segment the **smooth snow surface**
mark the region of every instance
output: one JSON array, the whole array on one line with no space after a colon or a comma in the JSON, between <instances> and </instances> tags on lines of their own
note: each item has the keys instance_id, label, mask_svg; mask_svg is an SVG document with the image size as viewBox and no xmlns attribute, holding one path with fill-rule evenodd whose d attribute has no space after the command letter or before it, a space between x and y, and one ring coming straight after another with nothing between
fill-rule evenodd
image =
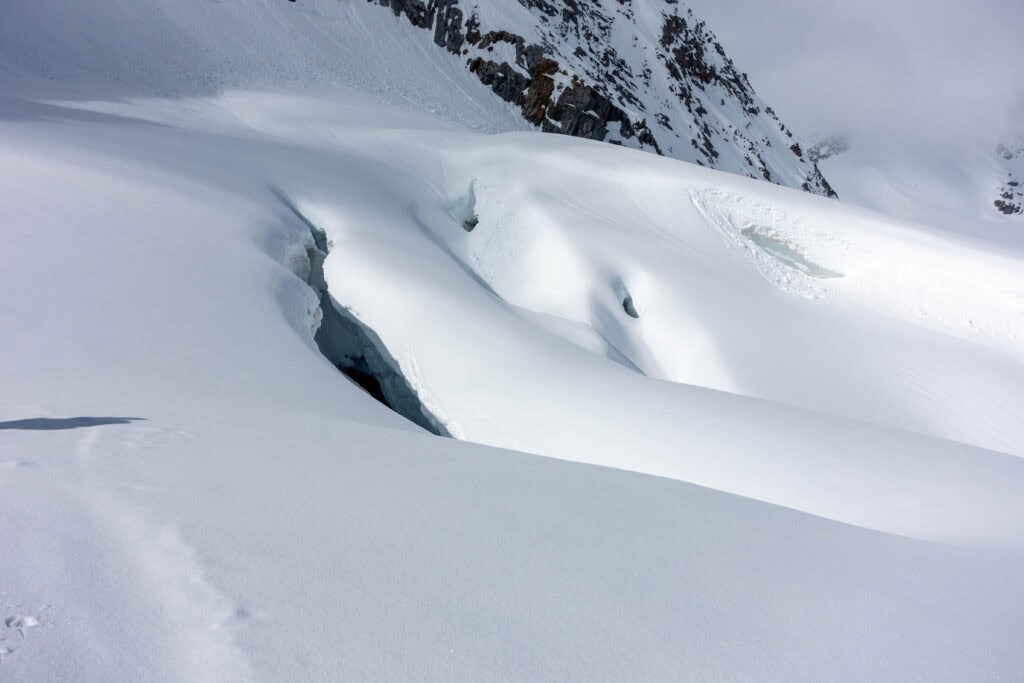
<instances>
[{"instance_id":1,"label":"smooth snow surface","mask_svg":"<svg viewBox=\"0 0 1024 683\"><path fill-rule=\"evenodd\" d=\"M778 187L608 145L516 130L514 115L420 34L366 3L73 2L64 17L19 0L0 6L0 534L0 680L981 680L1014 679L1024 665L1024 267L1021 253ZM424 406L456 439L436 438L390 411L332 367L313 341L323 315L312 280L313 226L328 238L323 273L332 300L371 331ZM90 49L88 32L127 31L125 40Z\"/></svg>"}]
</instances>

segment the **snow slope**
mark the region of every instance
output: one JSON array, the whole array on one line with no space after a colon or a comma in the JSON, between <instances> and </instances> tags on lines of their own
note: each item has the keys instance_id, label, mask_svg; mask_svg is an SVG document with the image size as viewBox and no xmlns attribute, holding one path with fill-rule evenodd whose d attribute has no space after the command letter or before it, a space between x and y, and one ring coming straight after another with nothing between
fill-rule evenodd
<instances>
[{"instance_id":1,"label":"snow slope","mask_svg":"<svg viewBox=\"0 0 1024 683\"><path fill-rule=\"evenodd\" d=\"M69 2L58 12L29 0L6 0L0 8L0 75L28 77L30 83L4 89L10 94L39 89L35 82L59 83L62 96L85 100L153 95L183 98L212 95L232 87L286 86L295 89L344 86L397 110L435 111L462 127L493 132L528 128L511 106L489 95L485 88L419 31L394 20L384 10L351 0L308 0L294 5L275 0L236 1L178 0L174 2L106 0Z\"/></svg>"},{"instance_id":2,"label":"snow slope","mask_svg":"<svg viewBox=\"0 0 1024 683\"><path fill-rule=\"evenodd\" d=\"M2 35L0 126L0 534L0 677L5 680L678 679L734 680L1006 679L1021 670L1024 455L1022 340L1024 285L1019 254L792 191L609 145L515 130L515 116L416 32L366 4L306 3L322 15L297 20L286 2L247 12L236 3L104 3L70 7L64 23L29 3L5 3L0 27L18 26L38 40ZM427 408L459 440L433 437L375 401L322 357L313 338L323 314L310 285L311 225L327 233L325 280L335 304L367 325ZM110 27L161 26L107 54L78 41L77 20ZM362 40L396 59L365 63L344 50ZM428 99L438 77L459 85L448 104ZM209 20L206 11L235 14L232 31ZM318 43L331 19L346 30Z\"/></svg>"}]
</instances>

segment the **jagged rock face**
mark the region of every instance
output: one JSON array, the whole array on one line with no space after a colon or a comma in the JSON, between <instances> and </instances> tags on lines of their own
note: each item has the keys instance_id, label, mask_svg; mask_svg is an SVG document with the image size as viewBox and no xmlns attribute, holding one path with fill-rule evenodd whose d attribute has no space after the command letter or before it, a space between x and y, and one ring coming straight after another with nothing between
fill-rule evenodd
<instances>
[{"instance_id":1,"label":"jagged rock face","mask_svg":"<svg viewBox=\"0 0 1024 683\"><path fill-rule=\"evenodd\" d=\"M469 69L498 96L517 105L527 120L545 131L607 141L830 196L836 194L775 113L757 97L745 74L738 72L707 26L673 0L400 0L368 0L385 7L419 27L433 31L435 43L464 59Z\"/></svg>"},{"instance_id":2,"label":"jagged rock face","mask_svg":"<svg viewBox=\"0 0 1024 683\"><path fill-rule=\"evenodd\" d=\"M1018 140L1014 143L998 145L996 151L997 156L1005 163L1007 176L1005 182L998 188L998 197L994 202L995 209L1004 215L1024 215L1024 140Z\"/></svg>"}]
</instances>

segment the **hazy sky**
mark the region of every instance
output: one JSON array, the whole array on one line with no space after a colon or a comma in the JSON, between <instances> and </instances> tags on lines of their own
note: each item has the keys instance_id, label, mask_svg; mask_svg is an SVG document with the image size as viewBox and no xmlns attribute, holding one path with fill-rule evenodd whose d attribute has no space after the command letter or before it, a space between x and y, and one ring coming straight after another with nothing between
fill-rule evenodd
<instances>
[{"instance_id":1,"label":"hazy sky","mask_svg":"<svg viewBox=\"0 0 1024 683\"><path fill-rule=\"evenodd\" d=\"M986 141L1015 122L1018 129L1024 128L1024 0L687 0L696 14L707 20L740 70L748 73L756 90L796 132L806 135L819 130L844 129L880 140L911 135L928 144L948 144L952 136Z\"/></svg>"}]
</instances>

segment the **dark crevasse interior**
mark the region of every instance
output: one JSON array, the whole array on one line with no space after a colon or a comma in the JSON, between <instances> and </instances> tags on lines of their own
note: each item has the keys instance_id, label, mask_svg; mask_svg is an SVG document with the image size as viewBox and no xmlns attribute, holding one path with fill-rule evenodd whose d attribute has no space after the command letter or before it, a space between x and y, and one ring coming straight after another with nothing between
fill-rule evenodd
<instances>
[{"instance_id":1,"label":"dark crevasse interior","mask_svg":"<svg viewBox=\"0 0 1024 683\"><path fill-rule=\"evenodd\" d=\"M320 299L323 318L315 340L321 352L334 366L373 397L407 419L435 434L449 436L443 426L421 403L415 391L411 388L403 375L395 369L398 365L391 358L377 336L335 301L327 291L320 291Z\"/></svg>"},{"instance_id":2,"label":"dark crevasse interior","mask_svg":"<svg viewBox=\"0 0 1024 683\"><path fill-rule=\"evenodd\" d=\"M322 320L314 338L322 354L341 372L374 398L408 420L437 435L450 436L444 425L423 406L416 393L398 369L399 365L389 354L381 339L332 297L324 276L323 267L329 248L325 234L303 216L289 203L289 207L311 231L315 245L306 249L309 262L307 282L319 294Z\"/></svg>"}]
</instances>

